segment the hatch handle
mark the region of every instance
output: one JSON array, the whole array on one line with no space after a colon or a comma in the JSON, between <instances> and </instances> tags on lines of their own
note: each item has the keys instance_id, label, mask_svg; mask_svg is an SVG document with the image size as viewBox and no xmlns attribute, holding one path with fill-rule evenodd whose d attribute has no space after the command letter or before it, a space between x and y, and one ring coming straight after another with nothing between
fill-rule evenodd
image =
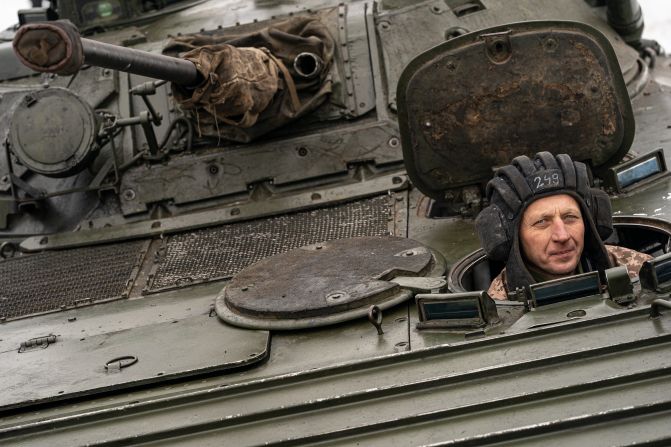
<instances>
[{"instance_id":1,"label":"hatch handle","mask_svg":"<svg viewBox=\"0 0 671 447\"><path fill-rule=\"evenodd\" d=\"M383 335L384 333L382 327L382 322L383 318L382 311L377 305L371 305L368 311L368 320L374 325L377 330L378 335Z\"/></svg>"},{"instance_id":2,"label":"hatch handle","mask_svg":"<svg viewBox=\"0 0 671 447\"><path fill-rule=\"evenodd\" d=\"M138 357L130 355L125 355L110 360L104 365L105 371L109 373L113 373L120 372L124 368L131 366L138 362Z\"/></svg>"}]
</instances>

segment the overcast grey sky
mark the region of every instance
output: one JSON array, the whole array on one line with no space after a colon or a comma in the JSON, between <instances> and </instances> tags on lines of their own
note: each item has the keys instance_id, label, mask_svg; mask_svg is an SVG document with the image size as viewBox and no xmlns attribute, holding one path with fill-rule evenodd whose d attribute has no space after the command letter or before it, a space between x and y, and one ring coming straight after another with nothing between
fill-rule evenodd
<instances>
[{"instance_id":1,"label":"overcast grey sky","mask_svg":"<svg viewBox=\"0 0 671 447\"><path fill-rule=\"evenodd\" d=\"M5 29L10 26L18 22L16 11L19 9L28 8L30 7L31 3L29 0L2 0L2 6L0 9L0 29Z\"/></svg>"},{"instance_id":2,"label":"overcast grey sky","mask_svg":"<svg viewBox=\"0 0 671 447\"><path fill-rule=\"evenodd\" d=\"M644 17L646 25L645 33L645 37L657 39L665 48L671 54L671 0L638 0L644 11ZM8 27L17 22L16 10L30 7L30 0L0 0L2 5L0 9L0 30Z\"/></svg>"}]
</instances>

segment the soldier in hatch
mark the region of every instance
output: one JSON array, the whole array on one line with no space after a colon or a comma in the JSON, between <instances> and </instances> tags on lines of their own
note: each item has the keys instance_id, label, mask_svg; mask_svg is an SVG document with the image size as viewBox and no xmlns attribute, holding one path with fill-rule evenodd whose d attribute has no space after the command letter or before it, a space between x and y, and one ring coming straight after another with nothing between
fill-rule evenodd
<instances>
[{"instance_id":1,"label":"soldier in hatch","mask_svg":"<svg viewBox=\"0 0 671 447\"><path fill-rule=\"evenodd\" d=\"M637 276L642 263L652 257L626 248L603 244L613 231L610 201L606 193L591 186L586 164L573 161L567 154L553 155L548 152L539 152L533 160L525 156L515 157L511 164L498 169L493 179L488 183L486 193L490 204L477 216L475 229L490 260L505 262L506 267L491 283L488 293L494 299L507 299L507 294L531 284L589 271L602 270L619 265L625 265L631 278Z\"/></svg>"}]
</instances>

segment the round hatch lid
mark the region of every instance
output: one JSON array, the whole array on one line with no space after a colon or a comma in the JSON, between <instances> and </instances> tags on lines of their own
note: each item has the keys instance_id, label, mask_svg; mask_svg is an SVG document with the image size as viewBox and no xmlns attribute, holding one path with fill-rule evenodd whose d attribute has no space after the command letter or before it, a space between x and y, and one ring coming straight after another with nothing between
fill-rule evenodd
<instances>
[{"instance_id":1,"label":"round hatch lid","mask_svg":"<svg viewBox=\"0 0 671 447\"><path fill-rule=\"evenodd\" d=\"M11 135L12 151L28 169L47 176L62 177L78 172L85 167L93 152L97 128L95 116L90 106L78 96L68 90L60 88L50 88L28 93L16 106L11 119Z\"/></svg>"},{"instance_id":2,"label":"round hatch lid","mask_svg":"<svg viewBox=\"0 0 671 447\"><path fill-rule=\"evenodd\" d=\"M597 30L587 25L573 22L537 21L503 25L467 34L441 44L419 55L406 66L399 80L397 90L398 118L405 164L412 183L425 194L439 201L459 200L461 188L483 187L492 177L494 168L509 164L516 155L534 155L540 150L568 154L575 160L588 162L597 174L620 161L631 145L634 134L634 119L629 97L616 56L608 40Z\"/></svg>"},{"instance_id":3,"label":"round hatch lid","mask_svg":"<svg viewBox=\"0 0 671 447\"><path fill-rule=\"evenodd\" d=\"M396 277L440 276L444 274L444 264L426 247L410 239L395 237L363 237L324 242L303 247L264 259L242 270L227 284L217 298L215 305L219 317L230 324L253 329L273 329L280 330L308 328L332 324L365 316L372 304L383 310L406 300L412 296L412 292L391 281Z\"/></svg>"}]
</instances>

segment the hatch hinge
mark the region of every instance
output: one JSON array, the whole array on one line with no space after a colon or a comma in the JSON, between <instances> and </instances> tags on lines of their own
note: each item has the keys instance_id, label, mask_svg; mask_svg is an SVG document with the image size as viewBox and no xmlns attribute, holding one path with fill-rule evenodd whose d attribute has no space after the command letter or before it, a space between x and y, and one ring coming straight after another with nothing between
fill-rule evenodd
<instances>
[{"instance_id":1,"label":"hatch hinge","mask_svg":"<svg viewBox=\"0 0 671 447\"><path fill-rule=\"evenodd\" d=\"M18 352L21 353L38 348L45 349L50 345L57 341L57 335L51 334L48 335L34 338L21 342Z\"/></svg>"}]
</instances>

